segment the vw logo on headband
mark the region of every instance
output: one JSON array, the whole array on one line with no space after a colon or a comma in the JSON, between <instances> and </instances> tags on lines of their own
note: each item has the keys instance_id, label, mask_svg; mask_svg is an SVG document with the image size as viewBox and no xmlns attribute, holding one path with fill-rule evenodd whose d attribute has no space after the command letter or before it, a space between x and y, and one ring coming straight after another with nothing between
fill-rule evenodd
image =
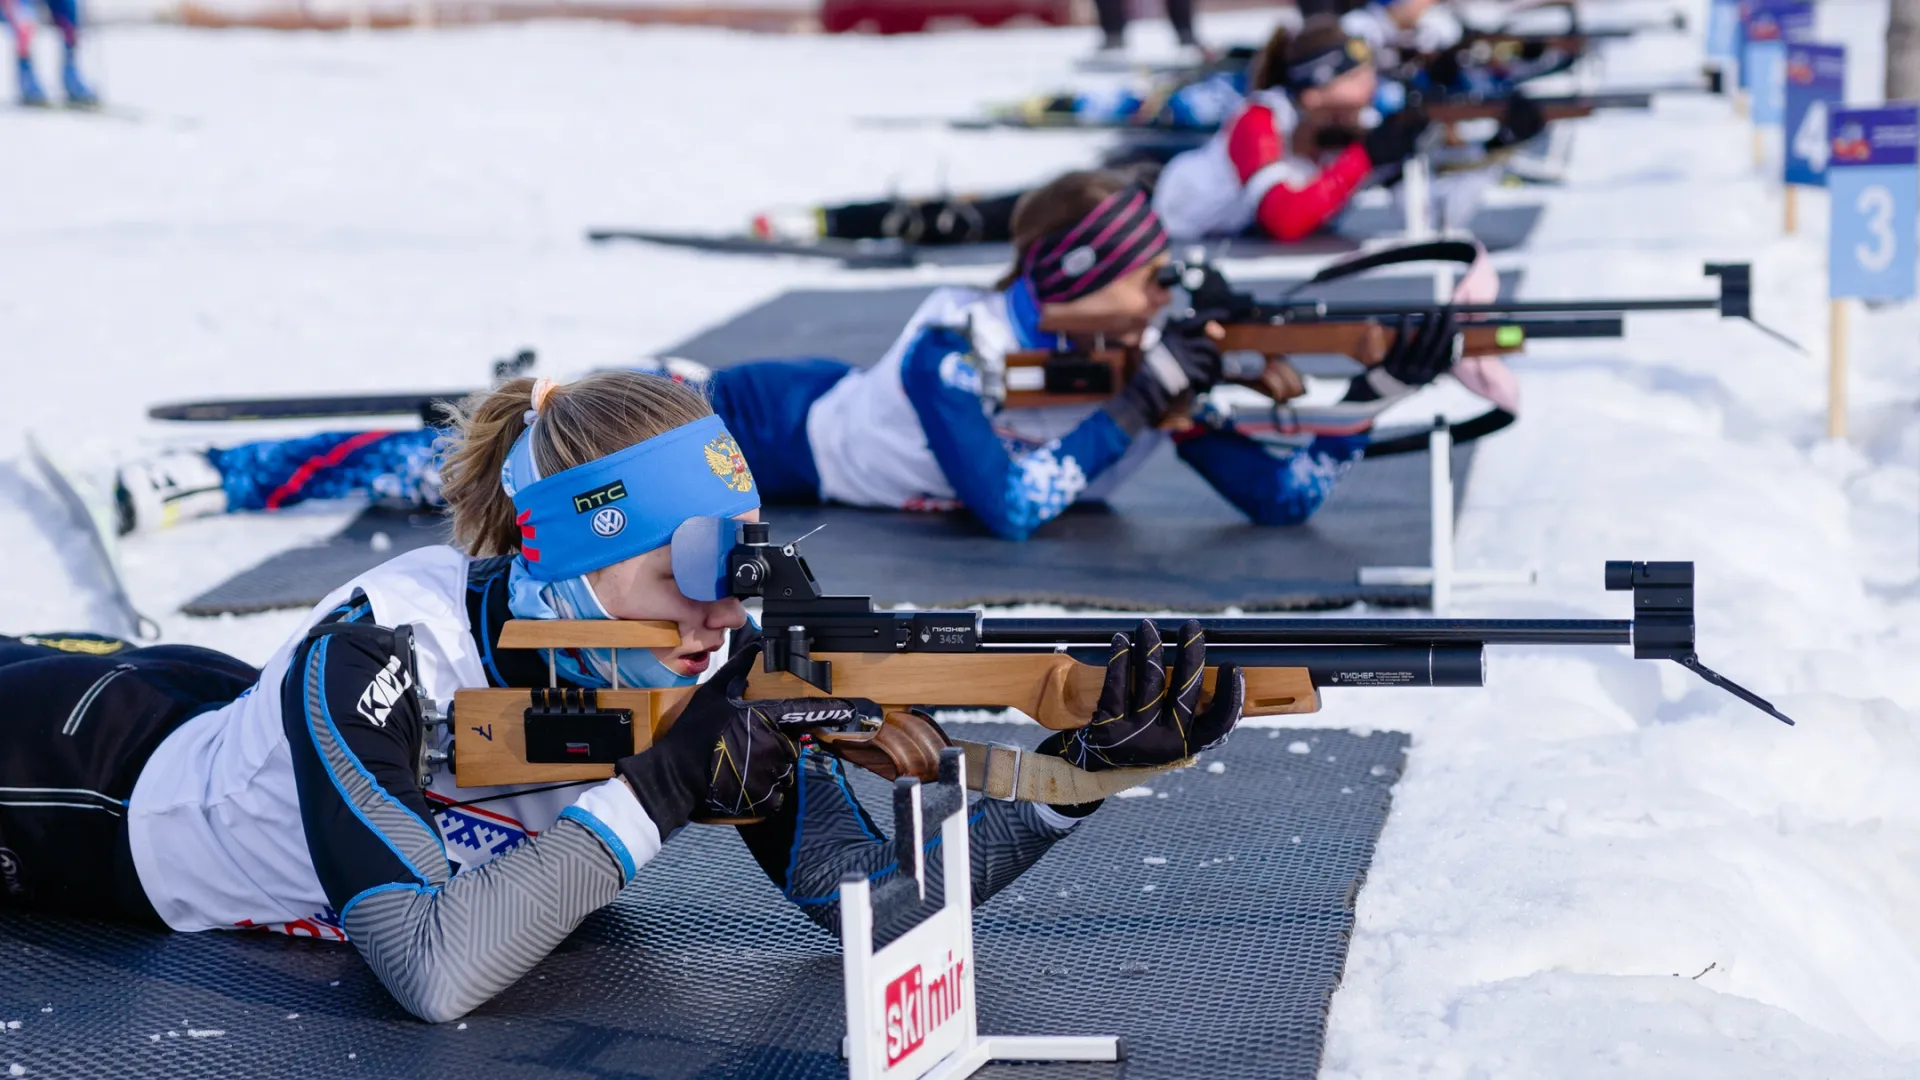
<instances>
[{"instance_id":1,"label":"vw logo on headband","mask_svg":"<svg viewBox=\"0 0 1920 1080\"><path fill-rule=\"evenodd\" d=\"M1073 249L1062 259L1061 268L1067 275L1078 277L1093 268L1098 258L1097 254L1091 246L1083 245Z\"/></svg>"},{"instance_id":2,"label":"vw logo on headband","mask_svg":"<svg viewBox=\"0 0 1920 1080\"><path fill-rule=\"evenodd\" d=\"M595 534L605 539L615 536L625 529L627 521L625 513L617 507L606 507L595 513L591 521L591 527Z\"/></svg>"}]
</instances>

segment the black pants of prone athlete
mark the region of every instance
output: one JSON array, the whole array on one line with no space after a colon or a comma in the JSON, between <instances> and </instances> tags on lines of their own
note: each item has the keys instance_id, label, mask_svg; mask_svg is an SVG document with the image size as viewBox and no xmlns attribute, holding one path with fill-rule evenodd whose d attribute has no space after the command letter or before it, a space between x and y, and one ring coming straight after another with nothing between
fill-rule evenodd
<instances>
[{"instance_id":1,"label":"black pants of prone athlete","mask_svg":"<svg viewBox=\"0 0 1920 1080\"><path fill-rule=\"evenodd\" d=\"M258 679L255 669L222 653L176 644L137 649L113 639L80 633L17 638L0 636L0 905L163 926L139 884L127 836L127 804L141 769L164 737L189 718L234 700Z\"/></svg>"},{"instance_id":2,"label":"black pants of prone athlete","mask_svg":"<svg viewBox=\"0 0 1920 1080\"><path fill-rule=\"evenodd\" d=\"M1007 243L1012 241L1012 220L1016 205L1026 190L988 196L957 196L948 198L915 200L898 199L823 207L825 236L840 239L899 239L916 245L939 246L973 243ZM1151 192L1165 161L1154 156L1109 156L1100 167L1118 173Z\"/></svg>"},{"instance_id":3,"label":"black pants of prone athlete","mask_svg":"<svg viewBox=\"0 0 1920 1080\"><path fill-rule=\"evenodd\" d=\"M1001 195L918 200L889 200L824 207L825 236L841 239L900 239L912 244L938 246L972 243L1003 243L1012 240L1011 221L1015 203L1024 191Z\"/></svg>"},{"instance_id":4,"label":"black pants of prone athlete","mask_svg":"<svg viewBox=\"0 0 1920 1080\"><path fill-rule=\"evenodd\" d=\"M1125 29L1129 21L1128 0L1095 0L1099 21L1107 44L1117 46L1124 40ZM1166 15L1181 44L1192 44L1195 40L1193 25L1193 0L1165 0Z\"/></svg>"}]
</instances>

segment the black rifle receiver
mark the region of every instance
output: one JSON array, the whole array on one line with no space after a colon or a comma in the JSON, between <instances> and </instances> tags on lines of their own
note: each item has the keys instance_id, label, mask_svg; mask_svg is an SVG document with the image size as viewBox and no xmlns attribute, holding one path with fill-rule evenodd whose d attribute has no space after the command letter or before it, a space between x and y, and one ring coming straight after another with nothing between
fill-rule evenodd
<instances>
[{"instance_id":1,"label":"black rifle receiver","mask_svg":"<svg viewBox=\"0 0 1920 1080\"><path fill-rule=\"evenodd\" d=\"M1606 567L1606 588L1634 592L1634 617L1630 620L1230 617L1197 619L1206 636L1209 662L1306 668L1316 686L1484 686L1484 646L1505 644L1631 645L1637 659L1671 659L1788 725L1794 722L1761 698L1705 667L1694 652L1693 563L1610 561ZM729 558L729 582L735 598L761 598L765 671L786 671L827 693L833 693L832 661L813 658L815 652L1064 652L1085 663L1104 664L1113 635L1133 631L1137 620L1117 617L984 618L975 610L875 610L870 597L825 595L795 543L774 545L767 522L743 523Z\"/></svg>"}]
</instances>

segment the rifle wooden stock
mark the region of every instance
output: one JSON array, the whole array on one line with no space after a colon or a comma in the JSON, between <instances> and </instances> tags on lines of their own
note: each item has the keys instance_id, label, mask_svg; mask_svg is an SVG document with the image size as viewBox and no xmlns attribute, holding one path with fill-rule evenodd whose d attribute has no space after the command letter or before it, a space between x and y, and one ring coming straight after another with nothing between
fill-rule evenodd
<instances>
[{"instance_id":1,"label":"rifle wooden stock","mask_svg":"<svg viewBox=\"0 0 1920 1080\"><path fill-rule=\"evenodd\" d=\"M1005 405L1018 408L1101 403L1115 395L1123 385L1131 367L1128 351L1117 349L1095 349L1086 354L1069 356L1046 350L1018 350L1005 355Z\"/></svg>"},{"instance_id":2,"label":"rifle wooden stock","mask_svg":"<svg viewBox=\"0 0 1920 1080\"><path fill-rule=\"evenodd\" d=\"M814 659L833 661L832 695L788 673L756 670L748 678L748 700L848 697L872 700L891 716L916 707L1014 708L1054 731L1084 726L1092 715L1104 678L1104 667L1079 662L1059 652L986 649L972 652L820 653ZM465 689L456 693L453 712L455 774L461 787L590 780L612 776L610 764L545 764L528 762L524 715L533 701L529 689ZM632 621L513 620L501 637L501 647L528 648L601 647L655 647L628 642L658 642L673 624ZM1320 703L1307 669L1296 667L1246 667L1245 716L1259 716L1314 712ZM644 749L673 725L695 688L602 690L597 693L598 708L632 710L634 751ZM867 768L893 739L862 733L820 735L819 744ZM892 760L900 775L911 774L920 754L907 739ZM1201 706L1211 701L1218 669L1206 668Z\"/></svg>"}]
</instances>

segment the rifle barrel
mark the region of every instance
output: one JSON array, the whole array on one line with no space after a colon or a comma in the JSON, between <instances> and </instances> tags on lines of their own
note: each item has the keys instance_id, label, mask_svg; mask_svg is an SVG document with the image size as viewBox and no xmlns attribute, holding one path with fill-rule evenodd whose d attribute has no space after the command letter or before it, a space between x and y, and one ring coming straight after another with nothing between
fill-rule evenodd
<instances>
[{"instance_id":1,"label":"rifle barrel","mask_svg":"<svg viewBox=\"0 0 1920 1080\"><path fill-rule=\"evenodd\" d=\"M1247 667L1292 667L1308 669L1315 687L1480 687L1485 685L1484 649L1480 644L1444 645L1341 646L1337 645L1259 646L1216 646L1209 642L1206 659L1212 664L1231 662ZM1070 648L1067 654L1081 662L1103 667L1107 659L1107 646Z\"/></svg>"},{"instance_id":2,"label":"rifle barrel","mask_svg":"<svg viewBox=\"0 0 1920 1080\"><path fill-rule=\"evenodd\" d=\"M1237 617L1197 620L1208 638L1208 645L1268 647L1290 645L1410 646L1495 644L1622 645L1632 644L1632 620L1446 619L1325 619L1302 617ZM980 621L979 640L983 646L1107 646L1115 633L1132 633L1140 620L1126 617L1074 617L1052 618L990 617Z\"/></svg>"},{"instance_id":3,"label":"rifle barrel","mask_svg":"<svg viewBox=\"0 0 1920 1080\"><path fill-rule=\"evenodd\" d=\"M1445 305L1455 315L1478 315L1509 316L1649 311L1720 310L1722 298L1507 302ZM1424 309L1414 304L1384 305L1295 302L1281 305L1256 305L1261 316L1292 321L1359 319L1415 314Z\"/></svg>"},{"instance_id":4,"label":"rifle barrel","mask_svg":"<svg viewBox=\"0 0 1920 1080\"><path fill-rule=\"evenodd\" d=\"M1560 319L1537 319L1498 324L1516 326L1522 330L1527 340L1576 338L1618 338L1624 336L1624 319L1617 317L1607 318ZM1469 323L1464 325L1469 327L1477 324Z\"/></svg>"}]
</instances>

